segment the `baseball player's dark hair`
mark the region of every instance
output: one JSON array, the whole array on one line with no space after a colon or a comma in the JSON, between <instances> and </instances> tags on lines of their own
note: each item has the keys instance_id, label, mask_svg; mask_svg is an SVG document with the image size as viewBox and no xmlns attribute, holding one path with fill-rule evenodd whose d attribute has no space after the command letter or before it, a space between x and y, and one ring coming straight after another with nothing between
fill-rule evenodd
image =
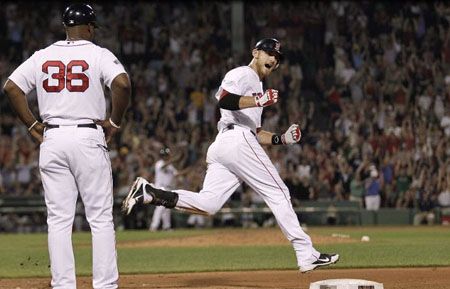
<instances>
[{"instance_id":1,"label":"baseball player's dark hair","mask_svg":"<svg viewBox=\"0 0 450 289\"><path fill-rule=\"evenodd\" d=\"M227 93L226 95L222 97L219 101L219 107L223 109L232 110L239 110L239 101L241 97L241 96L231 93Z\"/></svg>"}]
</instances>

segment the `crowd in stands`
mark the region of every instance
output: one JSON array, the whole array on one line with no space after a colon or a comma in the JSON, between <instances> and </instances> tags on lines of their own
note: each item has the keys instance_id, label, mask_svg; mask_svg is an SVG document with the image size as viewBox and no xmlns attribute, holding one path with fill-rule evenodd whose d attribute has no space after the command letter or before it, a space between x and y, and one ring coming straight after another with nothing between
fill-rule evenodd
<instances>
[{"instance_id":1,"label":"crowd in stands","mask_svg":"<svg viewBox=\"0 0 450 289\"><path fill-rule=\"evenodd\" d=\"M288 1L244 2L244 18L245 52L237 53L232 51L231 16L231 2L217 2L171 1L162 3L141 1L130 5L124 2L94 4L99 24L103 26L97 33L95 42L116 54L129 72L133 86L133 97L121 132L110 145L116 196L123 196L137 175L152 179L154 162L160 147L168 144L179 157L178 169L192 168L191 173L179 179L179 187L196 191L200 190L205 168L205 150L215 137L218 112L214 95L224 74L233 67L248 64L251 58L250 50L259 38L274 36L281 41L285 58L281 66L263 85L280 90L280 103L265 109L263 123L264 130L281 133L292 123L301 123L303 137L300 145L266 147L267 151L290 189L293 204L297 206L304 200L355 200L367 208L376 210L380 207L415 208L426 215L436 207L450 207L450 5L444 1L428 2L316 1L306 2ZM5 2L0 13L0 78L2 86L12 70L37 50L65 37L61 21L62 4L55 2L16 2ZM0 196L30 196L43 194L38 171L38 150L2 94L0 101ZM247 189L233 197L251 202L258 199ZM29 98L36 114L36 97L32 93Z\"/></svg>"}]
</instances>

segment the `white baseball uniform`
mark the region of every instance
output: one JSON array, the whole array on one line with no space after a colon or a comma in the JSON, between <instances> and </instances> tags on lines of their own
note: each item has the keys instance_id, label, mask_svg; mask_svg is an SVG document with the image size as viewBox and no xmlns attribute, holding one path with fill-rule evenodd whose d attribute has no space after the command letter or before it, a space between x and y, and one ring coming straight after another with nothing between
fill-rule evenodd
<instances>
[{"instance_id":1,"label":"white baseball uniform","mask_svg":"<svg viewBox=\"0 0 450 289\"><path fill-rule=\"evenodd\" d=\"M85 40L76 41L59 41L35 53L15 70L9 78L26 94L36 88L40 115L44 123L59 126L45 129L43 142L40 147L39 166L45 193L45 199L47 208L48 242L52 276L52 288L76 289L75 267L71 237L77 198L79 192L85 207L86 217L91 227L93 251L93 288L117 288L118 275L115 242L115 234L112 213L113 202L111 165L102 128L93 124L93 120L105 118L106 108L104 85L109 87L116 76L125 72L124 68L110 51ZM91 127L78 127L83 124Z\"/></svg>"},{"instance_id":2,"label":"white baseball uniform","mask_svg":"<svg viewBox=\"0 0 450 289\"><path fill-rule=\"evenodd\" d=\"M164 188L169 190L173 188L175 183L175 178L177 171L175 167L171 164L165 166L165 161L161 159L155 163L155 176L154 180L155 186ZM162 206L156 206L153 214L152 221L150 226L150 230L155 231L157 230L162 221L162 229L166 230L171 228L171 210Z\"/></svg>"},{"instance_id":3,"label":"white baseball uniform","mask_svg":"<svg viewBox=\"0 0 450 289\"><path fill-rule=\"evenodd\" d=\"M288 189L274 166L255 136L257 128L261 127L261 117L263 108L257 107L233 111L221 109L221 118L218 124L219 132L215 140L209 147L206 159L208 166L202 189L198 194L184 190L173 191L179 194L179 198L176 208L183 210L213 214L220 209L242 181L246 182L250 187L262 197L272 211L283 233L292 244L296 254L298 266L306 265L316 261L321 254L314 249L310 238L302 229L291 203ZM242 96L255 96L263 93L262 83L254 70L248 66L242 66L229 71L225 76L215 98L219 99L223 90Z\"/></svg>"}]
</instances>

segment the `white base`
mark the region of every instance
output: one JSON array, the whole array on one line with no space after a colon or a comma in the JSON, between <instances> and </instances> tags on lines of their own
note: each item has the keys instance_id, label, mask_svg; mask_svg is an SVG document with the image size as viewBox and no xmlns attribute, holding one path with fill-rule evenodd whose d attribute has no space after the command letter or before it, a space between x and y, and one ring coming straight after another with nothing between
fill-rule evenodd
<instances>
[{"instance_id":1,"label":"white base","mask_svg":"<svg viewBox=\"0 0 450 289\"><path fill-rule=\"evenodd\" d=\"M384 284L366 280L352 279L330 279L328 280L324 280L311 283L309 289L384 289L383 285Z\"/></svg>"}]
</instances>

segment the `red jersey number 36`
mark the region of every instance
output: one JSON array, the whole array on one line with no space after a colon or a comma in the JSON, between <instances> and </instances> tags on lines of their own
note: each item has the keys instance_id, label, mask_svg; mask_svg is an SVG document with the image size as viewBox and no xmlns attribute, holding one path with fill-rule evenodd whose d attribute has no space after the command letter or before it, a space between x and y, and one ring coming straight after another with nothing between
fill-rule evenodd
<instances>
[{"instance_id":1,"label":"red jersey number 36","mask_svg":"<svg viewBox=\"0 0 450 289\"><path fill-rule=\"evenodd\" d=\"M46 92L59 92L66 88L71 92L84 92L89 86L89 79L87 75L82 72L86 71L90 66L83 60L74 60L70 61L67 65L67 73L66 71L66 67L64 63L58 60L52 60L50 61L46 61L42 66L42 72L49 74L49 68L56 68L58 72L51 73L49 77L57 81L56 84L52 85L49 84L49 78L45 79L43 83L43 87ZM72 69L75 67L81 67L82 73L73 73ZM73 83L72 80L80 80L77 82ZM55 69L52 69L52 71L56 71Z\"/></svg>"}]
</instances>

